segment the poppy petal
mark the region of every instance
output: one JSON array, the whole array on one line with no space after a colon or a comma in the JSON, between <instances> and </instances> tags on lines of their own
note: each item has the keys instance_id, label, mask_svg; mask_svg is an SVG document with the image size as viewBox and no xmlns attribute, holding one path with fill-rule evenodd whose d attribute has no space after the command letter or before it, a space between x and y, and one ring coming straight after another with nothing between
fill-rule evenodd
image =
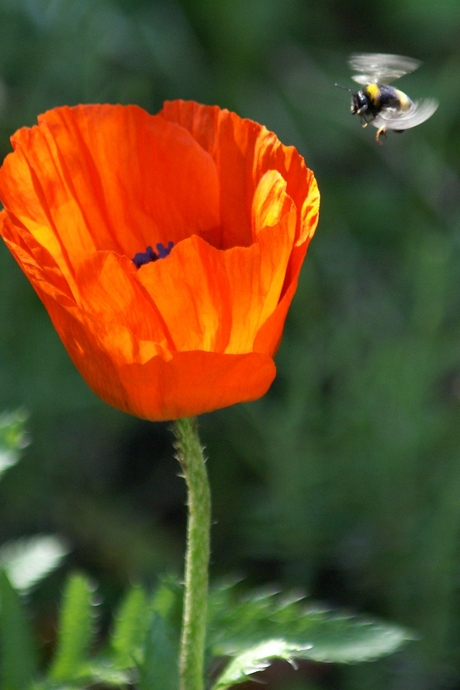
<instances>
[{"instance_id":1,"label":"poppy petal","mask_svg":"<svg viewBox=\"0 0 460 690\"><path fill-rule=\"evenodd\" d=\"M14 152L6 158L0 172L0 196L5 210L0 213L0 233L42 300L61 339L87 383L103 400L122 410L155 421L195 415L238 402L253 400L264 394L275 376L274 358L307 248L317 224L319 196L314 176L294 148L283 146L275 135L256 123L215 107L177 101L166 104L161 114L153 117L135 106L95 105L57 108L40 116L38 126L19 130L12 139Z\"/></svg>"},{"instance_id":2,"label":"poppy petal","mask_svg":"<svg viewBox=\"0 0 460 690\"><path fill-rule=\"evenodd\" d=\"M0 172L0 187L4 205L54 256L64 275L72 282L74 268L92 252L102 248L132 257L139 249L158 242L179 241L190 234L190 227L205 231L218 223L218 184L215 167L210 157L193 139L187 131L160 118L153 118L140 108L116 106L78 106L74 108L60 108L47 112L39 118L39 126L19 130L11 140L16 153L7 156ZM129 165L133 157L137 164Z\"/></svg>"},{"instance_id":3,"label":"poppy petal","mask_svg":"<svg viewBox=\"0 0 460 690\"><path fill-rule=\"evenodd\" d=\"M226 355L213 352L192 351L175 353L168 361L157 355L142 363L120 363L111 351L106 350L102 339L98 337L98 319L75 307L71 309L63 307L59 302L37 289L39 294L61 339L65 342L69 355L87 383L102 400L120 410L151 421L166 421L208 412L240 402L248 402L259 398L268 390L275 376L276 370L272 358L262 354Z\"/></svg>"},{"instance_id":4,"label":"poppy petal","mask_svg":"<svg viewBox=\"0 0 460 690\"><path fill-rule=\"evenodd\" d=\"M168 360L171 356L170 351L173 346L162 316L149 296L136 279L136 269L130 260L110 252L97 252L89 257L86 263L80 266L76 277L80 288L80 296L78 304L84 312L89 313L97 319L98 326L96 335L102 346L118 364L136 362L143 363L156 354Z\"/></svg>"},{"instance_id":5,"label":"poppy petal","mask_svg":"<svg viewBox=\"0 0 460 690\"><path fill-rule=\"evenodd\" d=\"M235 247L224 252L216 249L197 236L192 236L174 248L167 260L149 264L138 271L138 278L165 318L166 325L177 350L197 349L235 354L253 351L254 340L260 327L277 304L281 293L295 229L295 212L289 212L274 226L265 228L258 233L258 241L250 247Z\"/></svg>"},{"instance_id":6,"label":"poppy petal","mask_svg":"<svg viewBox=\"0 0 460 690\"><path fill-rule=\"evenodd\" d=\"M293 200L298 210L296 233L296 243L308 242L314 234L318 220L319 204L319 194L314 174L307 168L304 160L293 147L284 146L272 132L252 121L240 118L234 113L212 106L202 105L193 101L167 101L159 115L170 122L176 122L189 131L193 137L214 160L217 168L221 192L221 244L222 248L238 245L246 246L252 241L249 221L251 200L259 179L269 170L277 170L286 181L288 194Z\"/></svg>"}]
</instances>

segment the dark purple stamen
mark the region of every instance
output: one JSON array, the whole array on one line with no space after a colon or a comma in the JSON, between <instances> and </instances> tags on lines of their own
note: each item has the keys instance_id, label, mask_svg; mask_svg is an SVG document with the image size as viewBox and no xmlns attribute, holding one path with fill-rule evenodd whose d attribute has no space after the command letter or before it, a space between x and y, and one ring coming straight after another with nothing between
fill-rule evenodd
<instances>
[{"instance_id":1,"label":"dark purple stamen","mask_svg":"<svg viewBox=\"0 0 460 690\"><path fill-rule=\"evenodd\" d=\"M170 253L174 245L173 241L169 241L166 247L161 243L156 243L157 254L150 245L147 247L145 252L140 252L136 253L132 260L135 265L137 269L144 265L167 257Z\"/></svg>"},{"instance_id":2,"label":"dark purple stamen","mask_svg":"<svg viewBox=\"0 0 460 690\"><path fill-rule=\"evenodd\" d=\"M167 247L166 247L161 243L157 243L156 247L158 254L158 258L163 259L161 258L166 258L170 253L174 245L173 241L169 241Z\"/></svg>"}]
</instances>

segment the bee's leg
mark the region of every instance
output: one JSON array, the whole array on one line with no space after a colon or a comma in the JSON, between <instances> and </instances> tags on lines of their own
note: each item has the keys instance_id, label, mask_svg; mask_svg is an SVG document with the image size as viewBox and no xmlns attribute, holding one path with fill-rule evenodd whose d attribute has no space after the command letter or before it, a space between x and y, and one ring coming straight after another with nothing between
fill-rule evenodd
<instances>
[{"instance_id":1,"label":"bee's leg","mask_svg":"<svg viewBox=\"0 0 460 690\"><path fill-rule=\"evenodd\" d=\"M376 142L381 145L384 143L381 140L382 135L386 140L387 136L385 127L382 127L378 129L376 136Z\"/></svg>"},{"instance_id":2,"label":"bee's leg","mask_svg":"<svg viewBox=\"0 0 460 690\"><path fill-rule=\"evenodd\" d=\"M364 124L362 124L363 129L364 128L367 128L370 123L376 118L372 116L370 120L366 120L365 116L364 115L360 115L361 119L361 124L364 119Z\"/></svg>"}]
</instances>

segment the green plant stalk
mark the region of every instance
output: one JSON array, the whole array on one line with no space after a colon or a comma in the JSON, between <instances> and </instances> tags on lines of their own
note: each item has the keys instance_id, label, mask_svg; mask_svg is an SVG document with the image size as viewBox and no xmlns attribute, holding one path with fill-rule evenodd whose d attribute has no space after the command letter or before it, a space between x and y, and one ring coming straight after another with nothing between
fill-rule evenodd
<instances>
[{"instance_id":1,"label":"green plant stalk","mask_svg":"<svg viewBox=\"0 0 460 690\"><path fill-rule=\"evenodd\" d=\"M175 421L173 428L176 439L177 457L181 466L188 490L188 511L187 544L185 564L185 587L180 654L180 690L203 690L204 682L204 657L208 588L208 572L210 552L210 492L203 452L198 435L196 419L191 418Z\"/></svg>"}]
</instances>

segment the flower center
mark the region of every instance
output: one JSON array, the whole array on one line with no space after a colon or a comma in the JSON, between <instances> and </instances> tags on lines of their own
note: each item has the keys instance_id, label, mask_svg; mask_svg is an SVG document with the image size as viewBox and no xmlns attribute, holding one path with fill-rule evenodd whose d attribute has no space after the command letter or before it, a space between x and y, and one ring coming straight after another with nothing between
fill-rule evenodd
<instances>
[{"instance_id":1,"label":"flower center","mask_svg":"<svg viewBox=\"0 0 460 690\"><path fill-rule=\"evenodd\" d=\"M169 241L166 247L161 243L156 243L156 253L153 249L152 246L148 246L145 252L140 252L136 253L132 260L135 265L137 269L144 265L167 257L170 253L174 245L173 241Z\"/></svg>"}]
</instances>

